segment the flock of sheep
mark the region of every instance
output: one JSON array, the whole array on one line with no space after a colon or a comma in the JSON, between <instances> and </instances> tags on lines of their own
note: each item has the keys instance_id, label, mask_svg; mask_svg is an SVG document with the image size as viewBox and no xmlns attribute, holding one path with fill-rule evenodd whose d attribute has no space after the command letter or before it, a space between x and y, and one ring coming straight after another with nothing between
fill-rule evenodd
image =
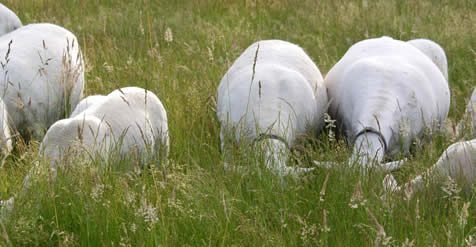
<instances>
[{"instance_id":1,"label":"flock of sheep","mask_svg":"<svg viewBox=\"0 0 476 247\"><path fill-rule=\"evenodd\" d=\"M382 163L384 155L391 157L399 153L408 152L413 141L425 133L434 133L442 126L448 115L450 100L446 55L443 49L433 41L421 39L406 42L386 37L361 41L353 45L323 79L317 67L301 48L288 42L276 40L260 41L253 44L238 58L223 78L218 89L218 115L222 127L221 132L222 148L227 158L229 142L264 147L267 167L281 175L305 172L314 168L292 168L285 165L289 149L302 134L319 132L323 126L325 111L338 122L341 131L354 146L353 153L348 162L349 166L358 165L364 173L375 168L391 171L402 166L405 160ZM476 155L476 140L452 144L443 154L436 164L425 173L431 178L444 178L448 176L466 185L470 185L475 181ZM459 133L463 130L464 124L469 122L472 130L476 123L476 89L462 121L456 128ZM384 180L386 190L397 191L402 189L389 174ZM422 176L418 176L409 183L417 190L422 188ZM325 167L338 165L334 162L316 162L315 165Z\"/></svg>"},{"instance_id":2,"label":"flock of sheep","mask_svg":"<svg viewBox=\"0 0 476 247\"><path fill-rule=\"evenodd\" d=\"M233 144L239 144L265 151L266 167L281 176L310 171L314 168L296 168L285 165L292 145L303 135L309 133L318 134L324 125L324 114L328 114L338 122L339 129L353 145L353 153L347 165L359 165L364 174L370 169L378 168L391 171L404 165L405 160L382 163L384 155L391 157L395 154L408 151L411 143L429 129L431 133L440 128L447 117L450 105L446 56L442 48L433 41L422 39L403 41L384 37L361 41L350 47L343 57L328 73L324 79L314 62L299 46L280 40L259 41L248 47L229 69L218 86L218 106L217 113L221 126L220 137L227 167L234 167L228 163ZM169 147L168 126L166 112L158 97L148 90L132 87L118 89L105 96L96 94L81 100L84 84L84 63L76 36L63 28L52 24L31 24L23 26L20 20L11 10L0 4L0 51L1 57L0 100L1 148L6 155L11 151L15 134L25 139L42 138L40 152L50 159L53 166L61 165L65 155L74 150L105 157L116 147L122 155L134 152L144 159L158 147L167 155ZM476 140L452 144L428 173L437 176L450 176L466 184L475 182ZM476 127L473 109L476 105L476 89L463 119ZM402 190L390 174L384 180L385 189L393 191ZM421 175L409 182L415 189L423 188ZM316 166L330 167L336 162L316 162ZM13 198L0 204L10 208L13 204ZM460 132L464 128L462 123L457 128Z\"/></svg>"}]
</instances>

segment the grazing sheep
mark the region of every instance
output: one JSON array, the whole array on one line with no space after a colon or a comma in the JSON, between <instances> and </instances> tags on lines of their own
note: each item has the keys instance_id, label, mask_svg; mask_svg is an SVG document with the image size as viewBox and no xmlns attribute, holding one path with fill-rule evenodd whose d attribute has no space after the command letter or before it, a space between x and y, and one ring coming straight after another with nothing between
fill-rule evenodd
<instances>
[{"instance_id":1,"label":"grazing sheep","mask_svg":"<svg viewBox=\"0 0 476 247\"><path fill-rule=\"evenodd\" d=\"M0 95L6 104L11 128L19 132L26 139L32 137L40 138L50 125L69 114L79 101L83 90L84 75L83 60L76 37L70 32L63 28L52 24L31 24L19 28L0 37L0 60L1 64L0 89Z\"/></svg>"},{"instance_id":2,"label":"grazing sheep","mask_svg":"<svg viewBox=\"0 0 476 247\"><path fill-rule=\"evenodd\" d=\"M12 147L12 138L8 122L8 113L5 105L3 101L3 97L0 97L0 148L3 154L7 154L11 151ZM10 32L22 26L20 19L7 7L0 3L0 36Z\"/></svg>"},{"instance_id":3,"label":"grazing sheep","mask_svg":"<svg viewBox=\"0 0 476 247\"><path fill-rule=\"evenodd\" d=\"M10 32L22 26L22 24L20 20L15 13L8 8L2 4L0 2L0 36Z\"/></svg>"},{"instance_id":4,"label":"grazing sheep","mask_svg":"<svg viewBox=\"0 0 476 247\"><path fill-rule=\"evenodd\" d=\"M143 158L149 150L155 150L155 145L164 145L164 154L167 155L169 144L167 118L165 110L162 104L155 94L147 90L135 87L127 87L114 91L106 96L77 115L70 118L58 121L50 127L41 144L40 150L54 162L62 159L68 149L83 150L91 154L99 154L106 159L111 149L116 148L122 154L134 151L138 151Z\"/></svg>"},{"instance_id":5,"label":"grazing sheep","mask_svg":"<svg viewBox=\"0 0 476 247\"><path fill-rule=\"evenodd\" d=\"M40 146L40 150L51 162L54 178L56 175L55 168L67 164L64 159L73 152L87 153L91 157L97 157L107 159L111 151L119 151L111 154L127 155L134 151L142 158L147 158L150 151L160 151L160 158L165 159L169 149L169 143L167 119L166 113L162 104L155 94L147 90L135 87L127 87L114 91L106 96L102 96L101 102L96 102L85 109L76 116L58 121L49 128ZM8 215L14 207L14 196L8 200L0 202L0 215ZM20 193L24 195L31 185L30 181L37 168L33 167L24 180L23 187Z\"/></svg>"},{"instance_id":6,"label":"grazing sheep","mask_svg":"<svg viewBox=\"0 0 476 247\"><path fill-rule=\"evenodd\" d=\"M406 184L404 188L411 188L413 192L423 190L425 185L424 177L432 180L435 182L442 182L449 177L463 186L468 191L472 185L476 183L476 139L468 141L459 142L452 145L446 150L437 162L437 163L427 170L423 177L421 174ZM388 174L384 179L384 187L387 192L390 191L398 192L402 191L402 187L398 185L392 174Z\"/></svg>"},{"instance_id":7,"label":"grazing sheep","mask_svg":"<svg viewBox=\"0 0 476 247\"><path fill-rule=\"evenodd\" d=\"M283 175L295 170L286 166L286 160L289 152L288 147L293 145L298 137L310 130L316 132L322 127L324 114L328 103L327 95L320 72L314 63L300 47L289 42L277 40L258 41L248 47L229 69L222 79L218 88L218 109L217 114L221 124L221 133L222 149L225 153L229 150L225 146L230 136L232 142L245 144L249 146L258 145L265 149L266 167Z\"/></svg>"},{"instance_id":8,"label":"grazing sheep","mask_svg":"<svg viewBox=\"0 0 476 247\"><path fill-rule=\"evenodd\" d=\"M414 138L421 136L425 129L436 130L446 118L449 110L450 100L450 93L447 81L445 77L446 68L439 67L415 46L416 42L409 43L385 37L361 41L355 44L347 51L342 59L330 70L325 79L331 104L329 110L330 115L338 121L348 139L354 143L354 152L348 164L360 163L364 169L373 167L374 162L381 162L384 154L392 155L399 152L408 151L410 145ZM395 169L403 163L398 161L379 165L386 170Z\"/></svg>"},{"instance_id":9,"label":"grazing sheep","mask_svg":"<svg viewBox=\"0 0 476 247\"><path fill-rule=\"evenodd\" d=\"M106 98L106 96L102 95L91 95L81 100L77 105L72 113L71 112L70 118L72 118L81 113L88 108L94 105L102 103Z\"/></svg>"}]
</instances>

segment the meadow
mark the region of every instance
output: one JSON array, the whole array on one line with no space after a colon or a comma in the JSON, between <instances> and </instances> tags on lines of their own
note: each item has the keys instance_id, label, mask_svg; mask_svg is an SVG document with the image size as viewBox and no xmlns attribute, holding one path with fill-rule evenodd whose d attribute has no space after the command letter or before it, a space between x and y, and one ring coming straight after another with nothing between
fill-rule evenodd
<instances>
[{"instance_id":1,"label":"meadow","mask_svg":"<svg viewBox=\"0 0 476 247\"><path fill-rule=\"evenodd\" d=\"M85 95L106 94L120 87L131 86L143 87L157 94L167 110L171 142L168 160L156 159L142 165L134 158L106 162L73 157L69 167L58 170L57 179L52 179L49 162L38 154L40 140L32 140L27 144L19 142L13 153L0 162L0 201L17 195L15 208L7 218L0 218L0 246L476 246L476 186L465 192L451 179L442 184L429 184L424 192L385 195L382 184L385 173L376 171L362 177L357 169L341 166L328 169L319 169L297 178L289 176L282 179L263 168L259 158L249 154L239 146L233 164L250 167L246 172L229 172L222 167L223 156L220 150L219 123L216 117L216 89L223 75L244 49L257 40L280 39L298 44L309 54L324 76L351 45L361 40L384 35L403 40L426 38L434 40L445 49L448 60L451 105L447 129L451 129L461 118L476 81L476 1L472 0L374 0L349 1L341 0L104 0L4 0L4 4L16 13L24 23L50 22L67 28L77 36L85 59L86 73ZM352 150L339 134L334 138L335 129L330 126L316 136L310 136L295 149L288 165L311 166L311 160L348 160ZM446 148L456 141L446 130L415 141L409 154L401 154L409 159L403 168L392 173L401 184L434 164ZM32 167L37 167L37 175L30 190L20 194L23 179ZM462 139L474 139L469 135L463 135Z\"/></svg>"}]
</instances>

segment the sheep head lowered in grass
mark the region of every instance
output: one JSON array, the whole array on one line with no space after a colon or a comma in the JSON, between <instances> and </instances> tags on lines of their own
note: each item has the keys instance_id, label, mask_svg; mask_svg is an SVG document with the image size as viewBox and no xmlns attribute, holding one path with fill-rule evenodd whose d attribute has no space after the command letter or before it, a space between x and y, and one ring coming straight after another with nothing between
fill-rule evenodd
<instances>
[{"instance_id":1,"label":"sheep head lowered in grass","mask_svg":"<svg viewBox=\"0 0 476 247\"><path fill-rule=\"evenodd\" d=\"M114 149L121 154L126 154L135 151L145 158L151 151L162 150L164 158L168 154L169 144L167 118L165 110L162 104L155 94L144 89L133 87L126 87L115 91L103 97L101 101L91 105L78 114L70 118L61 120L52 125L46 134L41 144L41 150L53 161L60 160L72 150L83 151L90 155L99 155L104 158L108 156L110 151Z\"/></svg>"},{"instance_id":2,"label":"sheep head lowered in grass","mask_svg":"<svg viewBox=\"0 0 476 247\"><path fill-rule=\"evenodd\" d=\"M227 160L231 151L230 144L241 144L246 146L251 150L264 150L267 167L283 176L294 169L286 166L286 161L289 154L289 147L293 145L299 136L310 132L316 133L323 127L323 116L326 110L328 102L326 90L323 84L323 79L318 68L305 52L298 46L288 42L279 40L268 40L257 42L248 47L227 71L220 83L218 90L218 109L217 114L221 124L221 131L222 149Z\"/></svg>"},{"instance_id":3,"label":"sheep head lowered in grass","mask_svg":"<svg viewBox=\"0 0 476 247\"><path fill-rule=\"evenodd\" d=\"M397 153L408 151L410 145L414 139L419 137L428 129L432 131L436 131L446 118L448 114L450 103L450 94L447 78L446 59L442 50L438 49L436 54L443 59L437 63L430 59L424 48L425 53L420 50L420 44L434 44L429 41L406 42L385 37L361 41L353 45L330 71L326 76L325 82L331 102L329 110L329 114L336 120L354 146L354 152L348 164L356 164L365 169L373 167L375 163L387 170L395 169L403 162L380 164L385 154L391 156Z\"/></svg>"}]
</instances>

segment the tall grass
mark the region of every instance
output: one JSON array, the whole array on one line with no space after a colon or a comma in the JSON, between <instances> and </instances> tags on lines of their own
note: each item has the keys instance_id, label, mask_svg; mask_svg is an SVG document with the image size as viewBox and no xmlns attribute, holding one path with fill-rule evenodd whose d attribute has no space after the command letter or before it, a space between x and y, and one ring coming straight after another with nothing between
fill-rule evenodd
<instances>
[{"instance_id":1,"label":"tall grass","mask_svg":"<svg viewBox=\"0 0 476 247\"><path fill-rule=\"evenodd\" d=\"M71 30L78 37L86 62L86 82L85 95L108 93L118 88L131 85L143 87L156 93L163 103L168 113L171 148L167 164L152 159L148 168L123 171L100 169L101 161L75 160L73 166L59 170L56 179L52 179L47 163L38 154L38 140L21 146L0 165L0 200L19 194L24 176L37 164L39 170L34 186L26 195L17 197L16 205L9 218L0 220L0 245L11 246L158 246L210 245L215 246L366 246L370 245L415 246L468 246L476 244L476 193L463 193L450 181L442 185L434 185L408 199L405 195L384 195L381 183L385 174L375 171L361 178L358 171L345 167L322 169L297 179L287 176L283 182L270 172L253 167L243 173L226 172L220 165L223 160L219 139L219 124L215 116L216 89L221 78L232 63L247 46L259 39L283 39L300 45L308 52L324 75L342 56L352 44L363 39L385 35L400 39L429 38L440 44L447 52L452 100L449 120L456 122L461 118L467 99L476 83L476 39L475 35L476 3L472 0L440 1L423 0L419 1L267 0L217 1L109 0L97 1L5 0L5 4L20 16L24 24L39 22L52 22ZM431 166L454 140L443 133L436 133L432 139L416 142L404 168L394 173L398 181L403 182ZM301 143L290 163L308 165L310 160L347 160L352 150L340 139L335 140L326 130L321 135ZM238 165L253 165L255 158L247 155L246 149L238 148L234 162ZM137 166L134 158L109 165Z\"/></svg>"}]
</instances>

